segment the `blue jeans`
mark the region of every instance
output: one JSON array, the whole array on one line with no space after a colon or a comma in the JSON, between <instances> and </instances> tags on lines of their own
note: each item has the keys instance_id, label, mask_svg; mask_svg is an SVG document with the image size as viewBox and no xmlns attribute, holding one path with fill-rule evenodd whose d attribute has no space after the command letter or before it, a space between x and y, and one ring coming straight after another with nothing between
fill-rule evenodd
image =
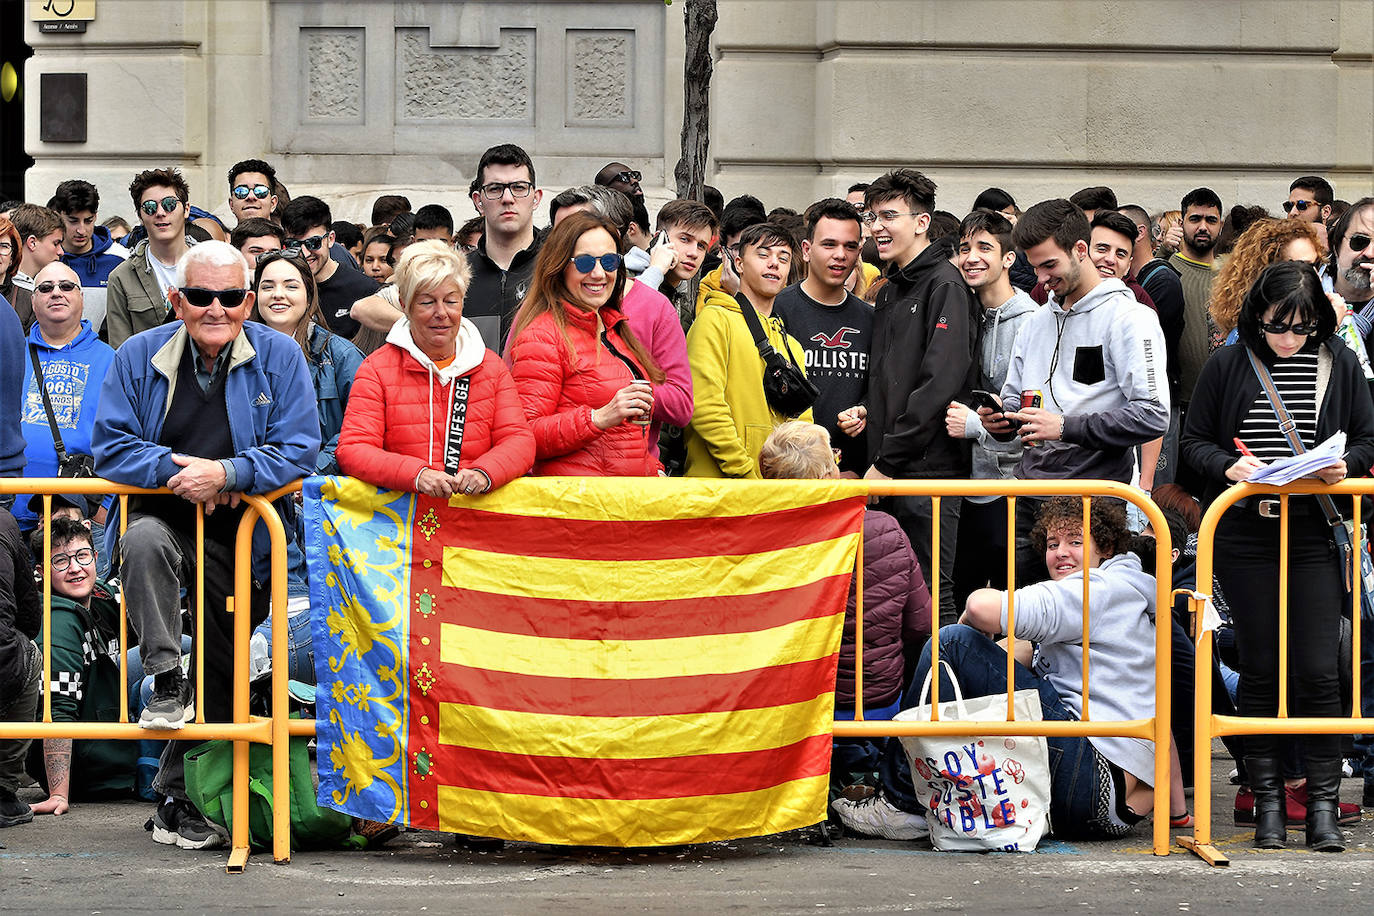
<instances>
[{"instance_id":1,"label":"blue jeans","mask_svg":"<svg viewBox=\"0 0 1374 916\"><path fill-rule=\"evenodd\" d=\"M288 647L288 675L289 679L312 685L316 684L316 674L313 647L313 637L310 611L303 611L288 617L287 639ZM269 614L268 619L258 626L255 631L263 635L271 646L271 628L273 615Z\"/></svg>"},{"instance_id":2,"label":"blue jeans","mask_svg":"<svg viewBox=\"0 0 1374 916\"><path fill-rule=\"evenodd\" d=\"M1051 824L1056 837L1089 836L1085 828L1093 817L1096 788L1095 754L1087 737L1051 737L1047 739L1051 787ZM1006 652L981 632L963 624L940 628L940 658L953 668L965 698L1006 693ZM912 814L923 811L915 795L906 754L898 738L888 738L879 770L881 785L893 805ZM1017 663L1015 678L1017 689L1033 689L1039 692L1044 720L1077 720L1051 683ZM912 684L903 700L903 709L919 705L920 691L931 666L930 643L924 647ZM955 696L946 672L941 671L940 692L943 702Z\"/></svg>"}]
</instances>

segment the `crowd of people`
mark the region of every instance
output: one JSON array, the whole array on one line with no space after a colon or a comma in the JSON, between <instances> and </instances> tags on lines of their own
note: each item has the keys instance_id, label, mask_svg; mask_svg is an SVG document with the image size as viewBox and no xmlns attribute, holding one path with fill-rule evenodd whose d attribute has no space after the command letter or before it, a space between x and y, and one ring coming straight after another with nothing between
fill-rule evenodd
<instances>
[{"instance_id":1,"label":"crowd of people","mask_svg":"<svg viewBox=\"0 0 1374 916\"><path fill-rule=\"evenodd\" d=\"M131 498L122 536L116 500L57 495L47 517L40 499L5 498L0 518L0 720L32 721L48 691L57 721L115 717L119 664L129 665L139 723L163 736L191 720L229 717L233 544L245 494L267 494L310 474L339 474L435 497L480 496L525 475L986 480L1106 479L1137 486L1168 511L1179 588L1192 570L1188 525L1226 485L1344 431L1345 457L1315 475L1329 484L1373 466L1374 197L1346 204L1320 176L1293 180L1279 217L1263 206L1226 206L1205 186L1182 193L1178 209L1154 213L1099 186L1021 209L1006 190L987 188L963 218L937 207L934 180L900 167L797 211L748 196L671 200L650 217L637 170L617 161L549 199L547 228L534 224L544 193L526 151L505 143L483 153L468 192L477 216L462 223L444 206L379 196L367 227L336 220L324 199L290 195L270 162L245 159L226 175L232 227L197 205L176 168L139 171L128 186L136 220L102 217L94 185L64 180L47 203L0 203L0 476L94 476L171 493ZM934 631L966 694L1006 690L1007 547L1016 551L1016 684L1039 690L1045 718L1135 719L1152 715L1155 627L1174 627L1176 696L1197 676L1236 672L1238 710L1259 717L1277 709L1278 502L1256 499L1232 512L1218 534L1216 594L1235 636L1226 658L1194 660L1177 612L1157 617L1151 532L1117 500L1094 499L1087 532L1078 500L1018 498L1010 545L1005 497L881 498L864 516L864 697L854 696L854 599L850 595L835 714L881 720L917 703ZM158 803L150 823L155 841L196 849L223 841L186 795L183 741L165 741L146 781L124 742L0 741L0 827L68 811L73 800L135 791ZM1238 744L1237 821L1255 824L1257 845L1280 846L1295 817L1315 849L1336 850L1359 807L1337 805L1343 755L1365 768L1365 805L1374 805L1374 754L1345 753L1338 738L1256 736ZM1351 613L1328 503L1291 499L1290 604L1303 618L1290 634L1295 710L1314 716L1342 714L1337 649ZM1052 827L1061 836L1119 836L1152 811L1153 744L1133 738L1051 739ZM923 835L924 817L899 743L835 742L831 808L850 830L902 840ZM289 495L276 503L288 533L289 606L269 608L265 531L254 538L254 627L276 612L290 618L291 676L309 680L310 609L298 507ZM1176 714L1170 821L1184 825L1192 724ZM196 575L204 576L204 696L187 645ZM119 658L119 591L138 643L134 659ZM40 579L53 585L52 633L40 633ZM45 797L30 806L17 793L32 777ZM52 678L42 683L42 644L52 648ZM1083 671L1092 670L1091 710L1084 709Z\"/></svg>"}]
</instances>

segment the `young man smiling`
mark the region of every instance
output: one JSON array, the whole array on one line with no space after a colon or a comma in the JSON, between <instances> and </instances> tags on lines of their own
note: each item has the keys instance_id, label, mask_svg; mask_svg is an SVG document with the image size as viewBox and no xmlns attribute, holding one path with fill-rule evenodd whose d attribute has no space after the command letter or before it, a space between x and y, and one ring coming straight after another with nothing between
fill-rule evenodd
<instances>
[{"instance_id":1,"label":"young man smiling","mask_svg":"<svg viewBox=\"0 0 1374 916\"><path fill-rule=\"evenodd\" d=\"M880 480L896 478L967 478L971 469L970 443L946 436L945 411L949 402L965 399L977 383L976 353L981 322L980 306L949 259L947 247L931 245L928 232L935 205L935 183L915 169L898 169L875 180L864 193L868 221L880 258L887 267L888 282L875 302L873 344L868 393L864 402L840 413L838 427L850 436L866 431L871 465L864 477ZM932 498L903 496L883 499L882 504L902 525L929 580L939 560L941 623L952 623L956 617L952 576L955 557L960 499L947 497L940 501L940 557L932 557Z\"/></svg>"},{"instance_id":2,"label":"young man smiling","mask_svg":"<svg viewBox=\"0 0 1374 916\"><path fill-rule=\"evenodd\" d=\"M333 256L334 234L331 228L332 215L327 204L314 196L303 196L294 199L284 208L282 216L286 238L282 249L301 253L308 262L317 281L321 308L331 331L350 339L356 334L360 326L350 313L354 303L376 292L380 284L349 265L340 263Z\"/></svg>"},{"instance_id":3,"label":"young man smiling","mask_svg":"<svg viewBox=\"0 0 1374 916\"><path fill-rule=\"evenodd\" d=\"M181 255L197 242L185 233L188 214L189 186L177 169L156 169L139 173L130 185L130 194L147 237L139 242L127 260L108 275L107 310L104 335L112 347L118 348L132 335L162 325L171 311L167 292L175 286L175 266Z\"/></svg>"},{"instance_id":4,"label":"young man smiling","mask_svg":"<svg viewBox=\"0 0 1374 916\"><path fill-rule=\"evenodd\" d=\"M760 478L757 460L765 440L775 426L791 418L772 411L761 384L764 364L737 299L722 291L713 295L687 333L687 346L696 406L686 433L686 476L745 478ZM787 333L784 322L774 313L774 301L786 284L794 252L790 233L775 224L763 223L747 228L740 237L736 258L741 284L739 297L754 309L770 345L800 369L806 358L800 344ZM800 419L811 421L811 409L800 414Z\"/></svg>"},{"instance_id":5,"label":"young man smiling","mask_svg":"<svg viewBox=\"0 0 1374 916\"><path fill-rule=\"evenodd\" d=\"M806 237L802 244L802 259L809 266L805 279L781 291L773 306L805 350L807 376L820 389L813 411L818 421L830 434L832 446L841 450L840 469L861 476L868 468L865 439L843 435L838 426L838 412L862 400L866 393L873 322L873 307L846 289L846 282L858 263L862 240L860 215L852 205L834 197L813 204L805 213Z\"/></svg>"}]
</instances>

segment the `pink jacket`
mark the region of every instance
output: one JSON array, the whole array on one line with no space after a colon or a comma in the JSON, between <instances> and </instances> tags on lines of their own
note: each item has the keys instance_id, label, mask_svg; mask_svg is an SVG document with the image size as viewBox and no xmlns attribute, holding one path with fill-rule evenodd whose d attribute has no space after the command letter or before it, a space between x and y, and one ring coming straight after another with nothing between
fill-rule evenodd
<instances>
[{"instance_id":1,"label":"pink jacket","mask_svg":"<svg viewBox=\"0 0 1374 916\"><path fill-rule=\"evenodd\" d=\"M687 355L686 340L676 310L665 296L645 283L634 281L628 285L622 303L622 310L633 333L665 373L666 380L654 388L654 406L648 439L650 452L656 459L659 454L659 434L663 423L685 428L692 417L694 404L691 373Z\"/></svg>"}]
</instances>

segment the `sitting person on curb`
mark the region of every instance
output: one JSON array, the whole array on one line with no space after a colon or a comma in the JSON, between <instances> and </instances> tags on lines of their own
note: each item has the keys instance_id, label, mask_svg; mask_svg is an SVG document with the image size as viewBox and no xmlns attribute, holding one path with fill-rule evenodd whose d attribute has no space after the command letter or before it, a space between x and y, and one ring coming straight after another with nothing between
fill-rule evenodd
<instances>
[{"instance_id":1,"label":"sitting person on curb","mask_svg":"<svg viewBox=\"0 0 1374 916\"><path fill-rule=\"evenodd\" d=\"M1131 536L1122 503L1100 497L1092 501L1089 538L1082 537L1082 502L1077 496L1048 499L1032 531L1032 542L1045 558L1051 580L1016 590L1016 689L1037 689L1045 720L1077 720L1082 717L1083 574L1090 575L1091 719L1101 721L1146 719L1154 715L1155 582L1134 554L1120 552ZM1150 813L1153 803L1154 745L1138 737L1050 737L1051 829L1057 837L1120 837ZM1007 592L984 588L970 595L959 625L940 629L940 659L952 667L966 698L1006 693L1006 645L992 640L1007 629ZM898 740L889 738L880 772L881 787L874 796L857 802L842 797L831 802L844 825L859 834L912 840L928 833L924 812L915 796L906 754ZM902 706L917 706L921 686L932 665L927 643ZM942 670L939 696L954 697L953 687Z\"/></svg>"},{"instance_id":2,"label":"sitting person on curb","mask_svg":"<svg viewBox=\"0 0 1374 916\"><path fill-rule=\"evenodd\" d=\"M321 442L316 400L304 354L298 342L258 322L244 324L255 303L244 255L227 243L210 240L182 254L168 296L178 320L133 336L118 350L103 387L92 440L97 474L118 483L147 488L168 487L172 494L131 498L128 526L119 543L120 571L131 623L138 634L144 672L154 675L154 695L139 719L144 728L179 729L193 716L190 679L184 679L180 662L181 588L193 589L198 571L204 577L204 696L197 697L203 722L229 721L233 678L233 619L226 609L226 598L235 591L235 538L243 512L241 495L268 493L313 473ZM154 841L186 848L211 848L223 841L186 797L183 758L191 742L173 740L164 749L154 788L166 797L151 820ZM265 525L257 525L253 537L253 594L247 612L253 627L267 616L271 550ZM289 498L278 502L289 540L295 535L294 509ZM203 557L197 570L197 505L204 509Z\"/></svg>"},{"instance_id":3,"label":"sitting person on curb","mask_svg":"<svg viewBox=\"0 0 1374 916\"><path fill-rule=\"evenodd\" d=\"M119 607L117 595L95 573L96 553L88 526L65 515L54 515L51 525L51 562L47 571L52 591L50 631L41 633L38 642L51 647L51 706L53 722L110 722L119 721ZM35 742L30 754L30 769L47 788L48 798L32 806L34 813L61 815L70 811L71 800L130 795L134 790L138 741L50 739L42 740L42 763L37 762L39 743ZM44 551L44 534L41 526L31 535L30 548L41 565Z\"/></svg>"},{"instance_id":4,"label":"sitting person on curb","mask_svg":"<svg viewBox=\"0 0 1374 916\"><path fill-rule=\"evenodd\" d=\"M931 598L922 572L908 539L893 515L867 508L863 521L864 651L864 720L889 720L899 711L902 692L914 667L920 647L927 641L930 631ZM789 420L777 427L765 442L758 459L763 479L827 479L840 477L828 430L817 424ZM851 582L838 664L835 697L836 718L853 719L855 704L855 582ZM875 772L882 748L869 739L836 739L832 763L832 785L840 789L860 774Z\"/></svg>"}]
</instances>

